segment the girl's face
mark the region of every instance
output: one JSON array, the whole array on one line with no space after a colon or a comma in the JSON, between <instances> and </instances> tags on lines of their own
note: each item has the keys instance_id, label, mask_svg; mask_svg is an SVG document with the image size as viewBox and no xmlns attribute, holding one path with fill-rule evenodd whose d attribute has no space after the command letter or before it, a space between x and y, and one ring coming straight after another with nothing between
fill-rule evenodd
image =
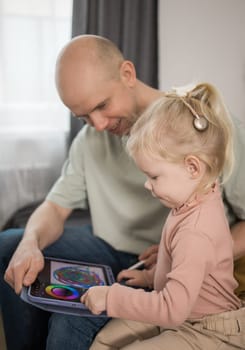
<instances>
[{"instance_id":1,"label":"girl's face","mask_svg":"<svg viewBox=\"0 0 245 350\"><path fill-rule=\"evenodd\" d=\"M198 185L200 182L200 173L197 165L189 159L181 164L172 163L161 158L155 159L139 154L135 157L135 161L138 167L148 176L144 187L151 191L152 195L160 200L166 207L173 208L178 208L185 203L193 198Z\"/></svg>"}]
</instances>

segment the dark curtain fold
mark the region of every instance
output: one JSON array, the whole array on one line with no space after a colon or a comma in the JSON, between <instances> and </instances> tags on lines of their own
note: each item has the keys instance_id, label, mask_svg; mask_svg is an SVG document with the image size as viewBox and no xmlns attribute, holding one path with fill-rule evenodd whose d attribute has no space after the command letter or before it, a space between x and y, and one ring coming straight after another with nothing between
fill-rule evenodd
<instances>
[{"instance_id":1,"label":"dark curtain fold","mask_svg":"<svg viewBox=\"0 0 245 350\"><path fill-rule=\"evenodd\" d=\"M157 20L158 0L73 0L73 10L72 33L72 37L82 34L92 34L104 36L113 41L120 49L123 53L126 59L130 60L135 64L138 78L153 87L158 87L158 36L157 38L158 27ZM82 124L74 118L71 118L71 140L76 135L77 131L81 128Z\"/></svg>"}]
</instances>

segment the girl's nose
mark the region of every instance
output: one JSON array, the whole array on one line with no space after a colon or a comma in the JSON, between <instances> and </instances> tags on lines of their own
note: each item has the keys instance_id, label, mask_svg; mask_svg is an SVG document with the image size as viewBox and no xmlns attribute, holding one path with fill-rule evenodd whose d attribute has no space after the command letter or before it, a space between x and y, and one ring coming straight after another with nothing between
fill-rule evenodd
<instances>
[{"instance_id":1,"label":"girl's nose","mask_svg":"<svg viewBox=\"0 0 245 350\"><path fill-rule=\"evenodd\" d=\"M147 179L144 185L145 188L151 191L152 191L152 187L150 181Z\"/></svg>"}]
</instances>

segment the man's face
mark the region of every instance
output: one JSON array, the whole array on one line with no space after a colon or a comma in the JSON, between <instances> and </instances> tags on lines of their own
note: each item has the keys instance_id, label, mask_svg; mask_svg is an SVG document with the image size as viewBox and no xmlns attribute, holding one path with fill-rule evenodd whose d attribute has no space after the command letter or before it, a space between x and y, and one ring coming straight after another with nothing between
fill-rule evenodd
<instances>
[{"instance_id":1,"label":"man's face","mask_svg":"<svg viewBox=\"0 0 245 350\"><path fill-rule=\"evenodd\" d=\"M122 136L129 133L131 127L135 121L137 113L135 100L131 90L126 88L120 81L116 81L107 81L94 87L94 92L77 108L72 111L75 116L82 116L87 123L96 128L97 131L101 131L106 130L116 135Z\"/></svg>"},{"instance_id":2,"label":"man's face","mask_svg":"<svg viewBox=\"0 0 245 350\"><path fill-rule=\"evenodd\" d=\"M106 130L116 135L120 136L128 134L131 127L139 115L135 94L132 85L128 84L127 79L98 77L100 76L92 71L83 73L83 79L74 78L70 83L71 85L70 89L59 90L62 99L75 117L81 117L98 131L102 131Z\"/></svg>"}]
</instances>

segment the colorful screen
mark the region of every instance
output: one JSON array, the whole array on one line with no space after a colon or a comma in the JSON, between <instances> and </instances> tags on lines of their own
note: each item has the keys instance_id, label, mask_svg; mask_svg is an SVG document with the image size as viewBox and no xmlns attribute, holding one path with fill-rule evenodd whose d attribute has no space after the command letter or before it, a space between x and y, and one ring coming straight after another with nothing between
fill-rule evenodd
<instances>
[{"instance_id":1,"label":"colorful screen","mask_svg":"<svg viewBox=\"0 0 245 350\"><path fill-rule=\"evenodd\" d=\"M104 272L103 267L99 267L90 265L82 265L57 261L51 260L53 261L47 261L44 270L39 275L38 279L31 289L31 294L39 297L51 299L57 299L67 301L76 301L80 302L80 297L86 290L92 286L102 286L108 284Z\"/></svg>"}]
</instances>

